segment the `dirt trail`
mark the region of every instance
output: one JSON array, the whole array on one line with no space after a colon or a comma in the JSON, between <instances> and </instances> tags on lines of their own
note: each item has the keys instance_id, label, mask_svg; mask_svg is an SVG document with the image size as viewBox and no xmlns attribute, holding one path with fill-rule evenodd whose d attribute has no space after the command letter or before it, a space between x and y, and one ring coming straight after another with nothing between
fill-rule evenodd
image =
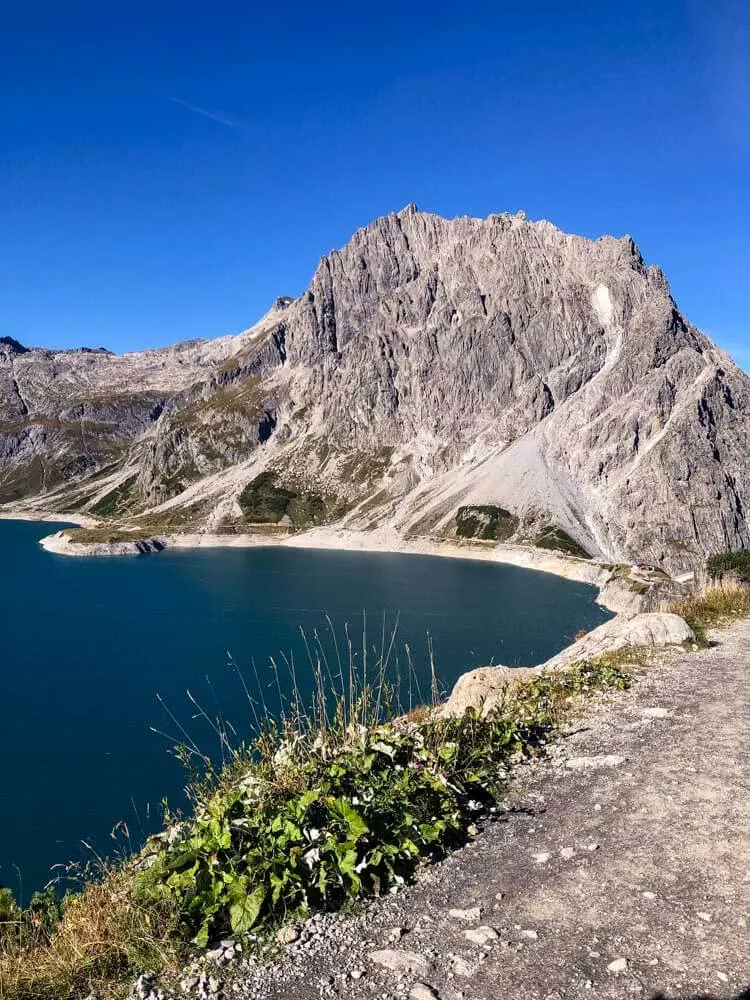
<instances>
[{"instance_id":1,"label":"dirt trail","mask_svg":"<svg viewBox=\"0 0 750 1000\"><path fill-rule=\"evenodd\" d=\"M750 620L716 633L713 648L697 653L673 653L632 690L607 700L579 731L554 746L548 760L518 769L513 810L486 828L474 843L423 875L418 884L387 900L377 901L359 916L321 918L288 951L285 963L249 973L233 995L291 1000L325 997L384 998L414 996L415 1000L576 1000L580 998L738 998L750 989ZM370 955L387 948L411 969L400 972L381 967ZM480 911L450 916L450 909L473 910Z\"/></svg>"}]
</instances>

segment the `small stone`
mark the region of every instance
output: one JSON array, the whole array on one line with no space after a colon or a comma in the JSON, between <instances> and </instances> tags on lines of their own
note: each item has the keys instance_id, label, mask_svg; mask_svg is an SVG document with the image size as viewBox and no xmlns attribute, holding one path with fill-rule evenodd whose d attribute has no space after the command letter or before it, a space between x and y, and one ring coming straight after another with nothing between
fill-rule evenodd
<instances>
[{"instance_id":1,"label":"small stone","mask_svg":"<svg viewBox=\"0 0 750 1000\"><path fill-rule=\"evenodd\" d=\"M625 972L628 966L627 960L624 958L618 958L608 964L607 969L611 974L619 974Z\"/></svg>"},{"instance_id":2,"label":"small stone","mask_svg":"<svg viewBox=\"0 0 750 1000\"><path fill-rule=\"evenodd\" d=\"M292 925L287 925L280 928L276 933L275 938L278 943L282 945L290 944L298 940L299 936L299 930Z\"/></svg>"},{"instance_id":3,"label":"small stone","mask_svg":"<svg viewBox=\"0 0 750 1000\"><path fill-rule=\"evenodd\" d=\"M370 953L369 958L374 963L397 973L412 975L426 978L430 971L431 965L424 956L414 952L401 950L384 949Z\"/></svg>"},{"instance_id":4,"label":"small stone","mask_svg":"<svg viewBox=\"0 0 750 1000\"><path fill-rule=\"evenodd\" d=\"M393 927L389 932L387 936L387 940L392 943L396 943L401 940L406 933L406 929L402 927Z\"/></svg>"},{"instance_id":5,"label":"small stone","mask_svg":"<svg viewBox=\"0 0 750 1000\"><path fill-rule=\"evenodd\" d=\"M452 909L448 911L448 915L453 919L466 922L478 922L481 916L481 908L478 906L464 909Z\"/></svg>"},{"instance_id":6,"label":"small stone","mask_svg":"<svg viewBox=\"0 0 750 1000\"><path fill-rule=\"evenodd\" d=\"M585 756L569 758L566 762L566 768L574 770L588 770L605 767L608 768L617 766L625 762L625 757L618 755L593 755L591 756Z\"/></svg>"},{"instance_id":7,"label":"small stone","mask_svg":"<svg viewBox=\"0 0 750 1000\"><path fill-rule=\"evenodd\" d=\"M351 979L356 981L361 979L364 975L364 970L358 968L354 968L349 974Z\"/></svg>"},{"instance_id":8,"label":"small stone","mask_svg":"<svg viewBox=\"0 0 750 1000\"><path fill-rule=\"evenodd\" d=\"M593 852L599 850L599 844L595 842L591 842L583 846L586 851Z\"/></svg>"},{"instance_id":9,"label":"small stone","mask_svg":"<svg viewBox=\"0 0 750 1000\"><path fill-rule=\"evenodd\" d=\"M497 901L501 901L504 897L504 892L500 891L495 894L495 898Z\"/></svg>"},{"instance_id":10,"label":"small stone","mask_svg":"<svg viewBox=\"0 0 750 1000\"><path fill-rule=\"evenodd\" d=\"M642 709L642 715L647 718L663 719L668 717L670 713L666 708L660 707L648 707Z\"/></svg>"},{"instance_id":11,"label":"small stone","mask_svg":"<svg viewBox=\"0 0 750 1000\"><path fill-rule=\"evenodd\" d=\"M644 891L642 894L645 899L649 900L653 900L657 898L656 892L648 891Z\"/></svg>"},{"instance_id":12,"label":"small stone","mask_svg":"<svg viewBox=\"0 0 750 1000\"><path fill-rule=\"evenodd\" d=\"M536 864L543 864L550 860L551 855L549 852L539 852L532 855L533 859Z\"/></svg>"},{"instance_id":13,"label":"small stone","mask_svg":"<svg viewBox=\"0 0 750 1000\"><path fill-rule=\"evenodd\" d=\"M725 973L717 971L717 978L723 983L728 983L729 979L729 978Z\"/></svg>"},{"instance_id":14,"label":"small stone","mask_svg":"<svg viewBox=\"0 0 750 1000\"><path fill-rule=\"evenodd\" d=\"M466 977L471 977L474 973L474 969L465 959L458 955L448 955L452 970L457 976Z\"/></svg>"},{"instance_id":15,"label":"small stone","mask_svg":"<svg viewBox=\"0 0 750 1000\"><path fill-rule=\"evenodd\" d=\"M572 859L575 856L576 852L575 848L571 847L565 847L560 850L560 855L563 859L568 860Z\"/></svg>"},{"instance_id":16,"label":"small stone","mask_svg":"<svg viewBox=\"0 0 750 1000\"><path fill-rule=\"evenodd\" d=\"M538 940L538 932L533 929L524 929L520 931L521 936L527 939L532 940Z\"/></svg>"},{"instance_id":17,"label":"small stone","mask_svg":"<svg viewBox=\"0 0 750 1000\"><path fill-rule=\"evenodd\" d=\"M712 918L709 913L700 910L697 914L698 918L706 922L711 922Z\"/></svg>"},{"instance_id":18,"label":"small stone","mask_svg":"<svg viewBox=\"0 0 750 1000\"><path fill-rule=\"evenodd\" d=\"M597 802L596 804L595 802L594 807L593 807L595 811L601 811L602 807L601 803Z\"/></svg>"},{"instance_id":19,"label":"small stone","mask_svg":"<svg viewBox=\"0 0 750 1000\"><path fill-rule=\"evenodd\" d=\"M415 983L409 994L409 1000L438 1000L438 996L432 988L422 983Z\"/></svg>"},{"instance_id":20,"label":"small stone","mask_svg":"<svg viewBox=\"0 0 750 1000\"><path fill-rule=\"evenodd\" d=\"M488 926L481 926L475 929L465 930L464 937L472 943L481 947L498 939L498 934L494 929Z\"/></svg>"}]
</instances>

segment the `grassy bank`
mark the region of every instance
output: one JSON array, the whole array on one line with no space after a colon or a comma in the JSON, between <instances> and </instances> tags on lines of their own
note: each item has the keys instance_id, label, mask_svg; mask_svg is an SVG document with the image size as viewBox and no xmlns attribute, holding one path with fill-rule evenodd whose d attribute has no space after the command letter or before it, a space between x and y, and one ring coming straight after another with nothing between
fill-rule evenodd
<instances>
[{"instance_id":1,"label":"grassy bank","mask_svg":"<svg viewBox=\"0 0 750 1000\"><path fill-rule=\"evenodd\" d=\"M437 720L428 709L383 722L385 690L382 685L340 698L332 705L323 696L309 713L292 713L278 727L268 723L253 744L235 750L223 768L204 771L190 787L195 809L188 819L166 817L163 833L151 839L140 853L100 869L97 878L58 903L20 911L6 898L0 926L0 995L6 1000L65 1000L95 992L102 998L123 997L139 972L156 970L168 981L196 949L228 935L263 943L283 923L360 898L384 893L410 879L419 865L441 857L474 835L477 823L503 799L508 767L515 760L538 752L592 692L628 686L632 675L621 662L603 660L515 685L487 718L468 713L463 719Z\"/></svg>"},{"instance_id":2,"label":"grassy bank","mask_svg":"<svg viewBox=\"0 0 750 1000\"><path fill-rule=\"evenodd\" d=\"M731 585L727 586L713 586L672 606L669 610L681 616L695 632L699 645L703 646L707 645L706 630L727 624L738 618L750 616L750 586Z\"/></svg>"}]
</instances>

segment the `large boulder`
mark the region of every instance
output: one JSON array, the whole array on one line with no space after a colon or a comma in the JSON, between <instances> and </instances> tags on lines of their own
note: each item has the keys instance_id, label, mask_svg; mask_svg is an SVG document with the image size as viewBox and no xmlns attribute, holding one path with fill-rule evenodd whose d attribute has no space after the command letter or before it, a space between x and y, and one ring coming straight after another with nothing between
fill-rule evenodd
<instances>
[{"instance_id":1,"label":"large boulder","mask_svg":"<svg viewBox=\"0 0 750 1000\"><path fill-rule=\"evenodd\" d=\"M562 669L576 662L591 660L625 647L661 647L695 641L695 636L692 630L682 618L675 614L654 612L637 614L629 617L619 616L593 630L540 666L548 671Z\"/></svg>"},{"instance_id":2,"label":"large boulder","mask_svg":"<svg viewBox=\"0 0 750 1000\"><path fill-rule=\"evenodd\" d=\"M456 683L448 700L440 711L442 716L462 716L469 707L486 714L500 703L514 685L545 672L562 670L578 662L586 662L626 647L662 647L695 641L694 632L681 617L670 613L643 613L630 616L619 616L593 630L582 638L539 666L512 668L504 666L478 668L461 676Z\"/></svg>"},{"instance_id":3,"label":"large boulder","mask_svg":"<svg viewBox=\"0 0 750 1000\"><path fill-rule=\"evenodd\" d=\"M530 679L537 674L537 668L529 667L517 667L496 666L477 668L462 675L457 681L448 700L439 712L443 716L462 716L468 708L482 709L484 714L499 703L507 691L519 682Z\"/></svg>"}]
</instances>

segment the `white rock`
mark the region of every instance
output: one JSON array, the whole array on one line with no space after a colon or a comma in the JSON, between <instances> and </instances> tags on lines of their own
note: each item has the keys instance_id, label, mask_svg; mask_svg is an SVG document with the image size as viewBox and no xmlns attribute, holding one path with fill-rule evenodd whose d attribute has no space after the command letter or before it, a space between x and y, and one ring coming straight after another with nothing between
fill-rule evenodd
<instances>
[{"instance_id":1,"label":"white rock","mask_svg":"<svg viewBox=\"0 0 750 1000\"><path fill-rule=\"evenodd\" d=\"M551 855L549 852L539 852L532 855L533 859L536 864L543 864L550 860Z\"/></svg>"},{"instance_id":2,"label":"white rock","mask_svg":"<svg viewBox=\"0 0 750 1000\"><path fill-rule=\"evenodd\" d=\"M601 768L609 768L618 766L624 762L626 758L624 756L611 754L603 754L601 755L596 755L575 757L569 758L566 762L565 766L572 770L591 770Z\"/></svg>"},{"instance_id":3,"label":"white rock","mask_svg":"<svg viewBox=\"0 0 750 1000\"><path fill-rule=\"evenodd\" d=\"M453 919L466 922L477 922L481 916L481 908L478 906L464 909L452 909L448 911L448 915Z\"/></svg>"},{"instance_id":4,"label":"white rock","mask_svg":"<svg viewBox=\"0 0 750 1000\"><path fill-rule=\"evenodd\" d=\"M623 973L627 970L628 964L626 958L618 958L608 964L607 969L610 973L617 974Z\"/></svg>"},{"instance_id":5,"label":"white rock","mask_svg":"<svg viewBox=\"0 0 750 1000\"><path fill-rule=\"evenodd\" d=\"M285 945L290 944L298 940L299 936L299 932L297 928L292 925L287 925L280 928L275 935L276 941L280 944Z\"/></svg>"},{"instance_id":6,"label":"white rock","mask_svg":"<svg viewBox=\"0 0 750 1000\"><path fill-rule=\"evenodd\" d=\"M651 891L644 891L642 894L645 899L649 900L653 900L657 898L657 894Z\"/></svg>"},{"instance_id":7,"label":"white rock","mask_svg":"<svg viewBox=\"0 0 750 1000\"><path fill-rule=\"evenodd\" d=\"M464 937L472 943L479 946L483 946L498 939L498 934L494 929L488 926L481 926L477 928L464 931Z\"/></svg>"},{"instance_id":8,"label":"white rock","mask_svg":"<svg viewBox=\"0 0 750 1000\"><path fill-rule=\"evenodd\" d=\"M666 708L660 707L648 707L642 709L641 713L644 717L649 718L663 719L668 717L670 714Z\"/></svg>"},{"instance_id":9,"label":"white rock","mask_svg":"<svg viewBox=\"0 0 750 1000\"><path fill-rule=\"evenodd\" d=\"M384 949L370 953L369 958L374 963L397 973L423 977L427 977L431 968L430 962L422 955L415 952L397 949Z\"/></svg>"},{"instance_id":10,"label":"white rock","mask_svg":"<svg viewBox=\"0 0 750 1000\"><path fill-rule=\"evenodd\" d=\"M560 855L563 859L568 860L572 859L575 856L576 852L575 848L571 847L565 847L560 850Z\"/></svg>"},{"instance_id":11,"label":"white rock","mask_svg":"<svg viewBox=\"0 0 750 1000\"><path fill-rule=\"evenodd\" d=\"M438 996L433 989L426 985L421 983L416 983L409 992L409 1000L438 1000Z\"/></svg>"},{"instance_id":12,"label":"white rock","mask_svg":"<svg viewBox=\"0 0 750 1000\"><path fill-rule=\"evenodd\" d=\"M588 633L582 638L543 664L547 670L559 670L576 662L594 659L606 653L627 647L660 647L670 645L680 645L695 638L692 630L680 616L669 613L643 613L630 616L620 615Z\"/></svg>"},{"instance_id":13,"label":"white rock","mask_svg":"<svg viewBox=\"0 0 750 1000\"><path fill-rule=\"evenodd\" d=\"M461 956L452 954L448 956L452 970L457 976L465 977L469 977L474 974L475 968L471 965Z\"/></svg>"}]
</instances>

